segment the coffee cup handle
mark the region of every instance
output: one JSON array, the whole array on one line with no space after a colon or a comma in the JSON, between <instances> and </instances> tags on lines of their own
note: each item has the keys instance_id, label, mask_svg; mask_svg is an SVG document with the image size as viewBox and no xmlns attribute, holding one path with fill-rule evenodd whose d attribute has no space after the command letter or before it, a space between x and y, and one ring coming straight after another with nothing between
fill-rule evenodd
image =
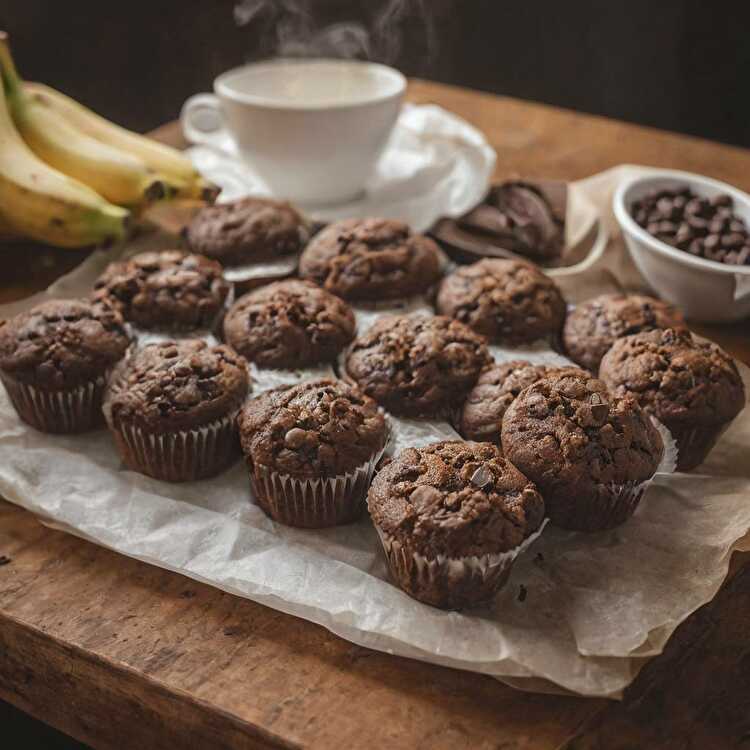
<instances>
[{"instance_id":1,"label":"coffee cup handle","mask_svg":"<svg viewBox=\"0 0 750 750\"><path fill-rule=\"evenodd\" d=\"M183 105L180 115L180 122L184 136L190 143L205 145L220 149L225 139L225 122L219 98L213 94L204 93L191 96Z\"/></svg>"}]
</instances>

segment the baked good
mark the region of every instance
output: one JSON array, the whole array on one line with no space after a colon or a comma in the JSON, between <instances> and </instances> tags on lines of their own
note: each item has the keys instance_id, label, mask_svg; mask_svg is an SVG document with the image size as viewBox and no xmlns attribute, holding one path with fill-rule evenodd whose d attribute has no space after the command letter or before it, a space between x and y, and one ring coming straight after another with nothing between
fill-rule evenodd
<instances>
[{"instance_id":1,"label":"baked good","mask_svg":"<svg viewBox=\"0 0 750 750\"><path fill-rule=\"evenodd\" d=\"M233 463L239 455L236 417L250 389L250 381L245 360L225 344L212 347L204 341L194 339L175 342L164 342L147 345L119 365L112 377L104 400L104 413L122 459L128 468L159 479L176 482L200 479L216 475Z\"/></svg>"},{"instance_id":2,"label":"baked good","mask_svg":"<svg viewBox=\"0 0 750 750\"><path fill-rule=\"evenodd\" d=\"M219 264L200 255L186 254L178 250L167 250L159 252L144 252L125 260L111 263L95 283L94 299L104 300L118 309L126 320L144 329L178 332L212 328L223 311L231 286L224 280L222 268Z\"/></svg>"},{"instance_id":3,"label":"baked good","mask_svg":"<svg viewBox=\"0 0 750 750\"><path fill-rule=\"evenodd\" d=\"M721 434L745 406L744 386L736 365L730 356L715 344L695 339L688 331L668 329L646 332L622 338L615 342L602 361L600 371L602 380L619 396L628 395L637 400L644 410L652 414L668 428L675 440L678 450L677 468L682 471L690 470L703 462Z\"/></svg>"},{"instance_id":4,"label":"baked good","mask_svg":"<svg viewBox=\"0 0 750 750\"><path fill-rule=\"evenodd\" d=\"M349 347L345 362L346 374L360 386L364 392L394 414L410 416L438 416L447 414L448 407L460 403L476 381L481 371L491 360L485 340L462 323L442 316L399 316L387 315L380 318Z\"/></svg>"},{"instance_id":5,"label":"baked good","mask_svg":"<svg viewBox=\"0 0 750 750\"><path fill-rule=\"evenodd\" d=\"M441 274L441 260L439 248L433 240L423 235L413 233L405 223L394 220L372 218L368 219L348 219L332 223L317 234L304 250L300 259L300 276L312 280L327 290L347 300L372 300L399 299L424 292L438 280Z\"/></svg>"},{"instance_id":6,"label":"baked good","mask_svg":"<svg viewBox=\"0 0 750 750\"><path fill-rule=\"evenodd\" d=\"M505 456L540 489L552 523L566 529L585 531L603 530L619 525L634 513L645 489L645 483L653 477L664 453L662 438L649 417L634 400L611 395L603 382L583 375L566 374L543 379L523 390L507 410L502 423L501 440Z\"/></svg>"},{"instance_id":7,"label":"baked good","mask_svg":"<svg viewBox=\"0 0 750 750\"><path fill-rule=\"evenodd\" d=\"M310 227L304 217L289 203L266 198L248 197L230 202L206 206L197 213L186 228L184 234L188 247L193 251L218 261L224 266L229 267L276 259L281 256L300 252L310 238Z\"/></svg>"},{"instance_id":8,"label":"baked good","mask_svg":"<svg viewBox=\"0 0 750 750\"><path fill-rule=\"evenodd\" d=\"M262 367L293 368L334 360L342 349L353 339L356 325L353 312L344 301L310 282L299 280L286 280L258 288L240 298L229 310L223 324L224 340L247 359Z\"/></svg>"},{"instance_id":9,"label":"baked good","mask_svg":"<svg viewBox=\"0 0 750 750\"><path fill-rule=\"evenodd\" d=\"M491 366L483 371L476 383L467 396L465 401L455 414L453 420L454 426L461 436L468 440L500 444L500 431L503 417L508 407L523 389L543 378L568 373L583 373L576 367L552 367L545 365L531 363L525 360L514 360Z\"/></svg>"},{"instance_id":10,"label":"baked good","mask_svg":"<svg viewBox=\"0 0 750 750\"><path fill-rule=\"evenodd\" d=\"M365 497L374 469L384 450L388 437L388 427L384 416L373 400L345 382L331 379L321 379L269 391L248 402L238 419L242 446L257 503L275 520L288 525L312 528L331 526L353 521L361 515Z\"/></svg>"},{"instance_id":11,"label":"baked good","mask_svg":"<svg viewBox=\"0 0 750 750\"><path fill-rule=\"evenodd\" d=\"M444 279L438 292L436 304L438 312L461 321L493 342L505 344L526 344L541 339L557 337L563 325L566 311L566 304L556 284L534 265L521 261L502 259L484 259L471 265L458 268Z\"/></svg>"},{"instance_id":12,"label":"baked good","mask_svg":"<svg viewBox=\"0 0 750 750\"><path fill-rule=\"evenodd\" d=\"M0 378L17 413L23 421L41 431L53 433L72 433L85 431L103 424L101 406L106 381L110 371L125 355L133 340L120 314L108 305L82 300L52 300L41 303L30 310L0 323Z\"/></svg>"},{"instance_id":13,"label":"baked good","mask_svg":"<svg viewBox=\"0 0 750 750\"><path fill-rule=\"evenodd\" d=\"M617 339L644 331L668 328L686 329L682 313L672 305L649 296L637 294L627 295L617 293L601 295L578 305L568 313L563 330L563 345L567 355L578 364L594 373L598 373L599 366L603 356Z\"/></svg>"},{"instance_id":14,"label":"baked good","mask_svg":"<svg viewBox=\"0 0 750 750\"><path fill-rule=\"evenodd\" d=\"M488 601L507 580L514 559L531 535L538 531L544 518L544 501L534 485L503 457L496 446L486 443L456 441L435 443L421 448L407 448L377 474L368 493L368 509L381 539L392 578L409 595L421 601L441 608L458 609Z\"/></svg>"}]
</instances>

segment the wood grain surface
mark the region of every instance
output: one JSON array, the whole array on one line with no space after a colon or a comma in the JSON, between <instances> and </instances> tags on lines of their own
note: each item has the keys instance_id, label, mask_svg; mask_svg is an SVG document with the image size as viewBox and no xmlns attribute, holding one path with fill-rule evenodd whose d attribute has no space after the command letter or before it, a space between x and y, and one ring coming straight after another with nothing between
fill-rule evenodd
<instances>
[{"instance_id":1,"label":"wood grain surface","mask_svg":"<svg viewBox=\"0 0 750 750\"><path fill-rule=\"evenodd\" d=\"M101 748L215 748L306 747L503 748L507 750L665 748L716 748L750 746L750 571L746 556L734 555L732 580L713 601L682 624L662 655L647 665L622 702L520 693L492 679L372 652L337 638L322 628L119 555L39 524L32 515L0 500L0 697L75 737ZM409 86L412 101L435 102L462 115L484 131L498 153L497 176L520 175L575 179L626 161L700 171L750 190L750 152L677 135L416 80ZM31 294L80 261L84 254L46 251L36 255L27 247L5 247L0 302ZM750 343L746 324L701 330L750 362ZM157 134L165 141L179 144L177 126L169 125Z\"/></svg>"}]
</instances>

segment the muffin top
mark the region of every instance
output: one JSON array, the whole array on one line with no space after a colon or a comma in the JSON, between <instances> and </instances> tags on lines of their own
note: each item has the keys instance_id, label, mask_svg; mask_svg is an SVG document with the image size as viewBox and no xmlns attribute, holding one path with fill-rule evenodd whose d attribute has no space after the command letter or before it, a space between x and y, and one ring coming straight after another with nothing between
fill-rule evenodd
<instances>
[{"instance_id":1,"label":"muffin top","mask_svg":"<svg viewBox=\"0 0 750 750\"><path fill-rule=\"evenodd\" d=\"M686 329L682 313L672 305L646 295L603 294L577 306L567 315L563 332L564 347L571 359L592 372L597 373L602 358L617 339L640 332L667 328Z\"/></svg>"},{"instance_id":2,"label":"muffin top","mask_svg":"<svg viewBox=\"0 0 750 750\"><path fill-rule=\"evenodd\" d=\"M250 381L245 360L228 346L222 345L212 347L202 340L186 340L178 342L162 342L144 346L117 367L105 396L104 410L110 424L115 427L121 422L135 425L148 432L158 433L194 429L233 414L244 401L250 389Z\"/></svg>"},{"instance_id":3,"label":"muffin top","mask_svg":"<svg viewBox=\"0 0 750 750\"><path fill-rule=\"evenodd\" d=\"M366 393L395 414L418 416L437 416L449 406L462 400L469 389L473 386L483 367L492 361L484 339L463 324L442 316L389 316L380 318L350 346L346 359L346 372Z\"/></svg>"},{"instance_id":4,"label":"muffin top","mask_svg":"<svg viewBox=\"0 0 750 750\"><path fill-rule=\"evenodd\" d=\"M456 441L435 443L421 448L407 448L376 475L368 495L368 508L373 521L382 532L404 542L428 558L443 555L454 558L506 552L515 548L540 527L544 517L544 501L534 485L502 455L496 446L486 443Z\"/></svg>"},{"instance_id":5,"label":"muffin top","mask_svg":"<svg viewBox=\"0 0 750 750\"><path fill-rule=\"evenodd\" d=\"M138 254L127 260L111 263L95 284L94 298L106 300L119 309L125 319L145 329L179 331L211 328L222 309L231 287L224 279L222 267L214 261L199 255L186 254L176 249L157 252L146 252Z\"/></svg>"},{"instance_id":6,"label":"muffin top","mask_svg":"<svg viewBox=\"0 0 750 750\"><path fill-rule=\"evenodd\" d=\"M484 259L471 265L460 267L444 279L440 287L436 305L439 312L461 321L494 342L516 344L528 343L556 334L562 327L566 312L566 304L559 289L553 281L532 264L521 261L501 259Z\"/></svg>"},{"instance_id":7,"label":"muffin top","mask_svg":"<svg viewBox=\"0 0 750 750\"><path fill-rule=\"evenodd\" d=\"M354 313L344 301L309 282L300 280L286 280L263 286L241 297L228 312L224 322L224 340L248 359L263 367L289 368L300 367L334 359L353 338L355 329Z\"/></svg>"},{"instance_id":8,"label":"muffin top","mask_svg":"<svg viewBox=\"0 0 750 750\"><path fill-rule=\"evenodd\" d=\"M622 396L629 393L639 404L669 426L684 424L708 425L730 421L745 407L744 386L736 365L730 356L715 344L697 341L689 332L670 329L644 332L617 340L603 359L600 370L601 377L615 394Z\"/></svg>"},{"instance_id":9,"label":"muffin top","mask_svg":"<svg viewBox=\"0 0 750 750\"><path fill-rule=\"evenodd\" d=\"M271 260L283 255L300 252L309 239L310 233L308 224L301 214L289 203L265 198L248 197L227 203L206 206L198 212L185 230L185 238L191 250L216 260L225 266L236 266L254 262Z\"/></svg>"},{"instance_id":10,"label":"muffin top","mask_svg":"<svg viewBox=\"0 0 750 750\"><path fill-rule=\"evenodd\" d=\"M489 367L480 376L475 386L469 393L462 407L457 413L454 426L466 440L487 441L499 444L501 424L506 410L522 390L545 377L556 375L584 373L576 367L552 367L544 365L536 365L524 360L515 360Z\"/></svg>"},{"instance_id":11,"label":"muffin top","mask_svg":"<svg viewBox=\"0 0 750 750\"><path fill-rule=\"evenodd\" d=\"M332 477L349 472L367 462L384 448L388 433L385 418L374 401L343 381L323 379L268 391L247 403L238 420L243 451L250 466L259 465L282 473L304 478Z\"/></svg>"},{"instance_id":12,"label":"muffin top","mask_svg":"<svg viewBox=\"0 0 750 750\"><path fill-rule=\"evenodd\" d=\"M63 390L78 386L102 376L123 357L131 343L131 337L119 312L104 303L84 300L51 300L40 304L28 311L0 322L0 371L23 383L46 390Z\"/></svg>"},{"instance_id":13,"label":"muffin top","mask_svg":"<svg viewBox=\"0 0 750 750\"><path fill-rule=\"evenodd\" d=\"M569 493L573 498L596 496L601 485L646 481L655 473L664 451L661 437L649 418L633 399L613 396L603 382L584 375L565 374L540 380L523 390L508 408L503 419L501 434L503 450L508 459L537 484L544 497L548 491Z\"/></svg>"},{"instance_id":14,"label":"muffin top","mask_svg":"<svg viewBox=\"0 0 750 750\"><path fill-rule=\"evenodd\" d=\"M371 218L342 220L331 224L314 237L302 254L300 261L300 275L313 280L329 291L349 300L377 300L399 298L424 292L439 278L441 271L440 251L432 239L412 232L405 223L394 220Z\"/></svg>"}]
</instances>

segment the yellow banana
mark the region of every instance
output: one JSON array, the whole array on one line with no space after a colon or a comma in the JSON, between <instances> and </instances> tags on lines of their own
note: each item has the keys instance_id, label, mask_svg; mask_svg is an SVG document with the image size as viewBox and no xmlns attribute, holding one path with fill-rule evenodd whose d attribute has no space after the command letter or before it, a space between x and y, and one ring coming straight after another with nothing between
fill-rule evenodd
<instances>
[{"instance_id":1,"label":"yellow banana","mask_svg":"<svg viewBox=\"0 0 750 750\"><path fill-rule=\"evenodd\" d=\"M54 168L88 185L109 201L123 206L134 206L176 194L176 187L170 185L169 180L154 172L138 157L97 140L82 132L61 118L49 107L45 98L34 94L29 95L22 86L13 62L6 35L0 36L0 66L12 117L22 137L37 155Z\"/></svg>"},{"instance_id":2,"label":"yellow banana","mask_svg":"<svg viewBox=\"0 0 750 750\"><path fill-rule=\"evenodd\" d=\"M177 187L179 197L199 199L212 201L218 193L218 188L201 176L193 166L190 160L178 150L128 130L109 121L59 91L40 83L24 82L23 89L81 132L105 144L115 147L139 157L152 169L171 178Z\"/></svg>"},{"instance_id":3,"label":"yellow banana","mask_svg":"<svg viewBox=\"0 0 750 750\"><path fill-rule=\"evenodd\" d=\"M89 187L47 165L32 152L16 130L8 109L3 86L0 85L0 201L4 222L12 233L61 247L82 247L110 242L125 237L130 213L125 209L109 203Z\"/></svg>"}]
</instances>

